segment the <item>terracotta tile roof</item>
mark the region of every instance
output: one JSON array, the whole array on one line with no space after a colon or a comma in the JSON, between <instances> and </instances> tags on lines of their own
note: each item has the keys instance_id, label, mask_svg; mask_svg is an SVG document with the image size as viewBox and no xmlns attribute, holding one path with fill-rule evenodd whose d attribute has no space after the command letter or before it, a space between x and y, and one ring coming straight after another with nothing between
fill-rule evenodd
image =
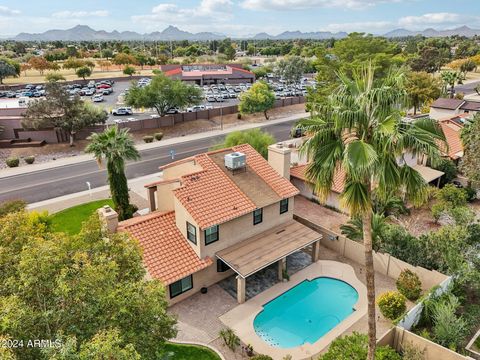
<instances>
[{"instance_id":1,"label":"terracotta tile roof","mask_svg":"<svg viewBox=\"0 0 480 360\"><path fill-rule=\"evenodd\" d=\"M346 174L343 168L339 168L334 175L333 182L331 190L337 193L343 192L345 183L345 178ZM291 176L302 180L306 182L310 182L306 177L305 173L308 166L308 164L303 164L305 165L300 165L292 167L291 166L290 173Z\"/></svg>"},{"instance_id":2,"label":"terracotta tile roof","mask_svg":"<svg viewBox=\"0 0 480 360\"><path fill-rule=\"evenodd\" d=\"M299 190L286 179L278 174L260 154L249 144L243 144L232 148L233 151L238 151L246 154L247 165L263 179L280 197L285 198L294 196L299 194Z\"/></svg>"},{"instance_id":3,"label":"terracotta tile roof","mask_svg":"<svg viewBox=\"0 0 480 360\"><path fill-rule=\"evenodd\" d=\"M464 100L445 98L440 98L433 102L432 106L430 107L444 109L455 110L461 106L465 101Z\"/></svg>"},{"instance_id":4,"label":"terracotta tile roof","mask_svg":"<svg viewBox=\"0 0 480 360\"><path fill-rule=\"evenodd\" d=\"M176 178L175 179L165 180L163 180L161 179L151 183L144 185L145 188L149 188L154 187L158 185L171 183L180 182L180 179Z\"/></svg>"},{"instance_id":5,"label":"terracotta tile roof","mask_svg":"<svg viewBox=\"0 0 480 360\"><path fill-rule=\"evenodd\" d=\"M448 154L444 146L440 145L443 147L443 151L453 160L457 159L463 156L463 147L460 136L461 130L464 127L457 122L450 120L444 120L439 122L446 139L446 142L448 146Z\"/></svg>"},{"instance_id":6,"label":"terracotta tile roof","mask_svg":"<svg viewBox=\"0 0 480 360\"><path fill-rule=\"evenodd\" d=\"M238 71L246 73L253 75L254 75L253 72L250 71L242 68L236 67L232 67L233 71Z\"/></svg>"},{"instance_id":7,"label":"terracotta tile roof","mask_svg":"<svg viewBox=\"0 0 480 360\"><path fill-rule=\"evenodd\" d=\"M119 224L119 230L127 232L138 240L143 251L143 262L149 273L153 278L158 279L168 285L180 279L214 264L211 258L200 259L193 249L189 244L177 227L175 221L175 213L173 212L158 212L124 221Z\"/></svg>"},{"instance_id":8,"label":"terracotta tile roof","mask_svg":"<svg viewBox=\"0 0 480 360\"><path fill-rule=\"evenodd\" d=\"M249 145L245 144L228 149L223 149L197 155L192 158L204 170L181 177L182 186L173 192L177 198L202 229L225 222L253 211L256 207L255 202L246 195L235 182L235 178L228 177L213 160L210 156L219 152L224 152L229 150L242 152L246 154L247 166L254 172L281 198L296 196L299 192L288 180L283 178L270 166L266 160Z\"/></svg>"},{"instance_id":9,"label":"terracotta tile roof","mask_svg":"<svg viewBox=\"0 0 480 360\"><path fill-rule=\"evenodd\" d=\"M253 211L257 208L254 203L240 190L206 154L195 155L196 161L204 170L188 175L182 177L182 186L174 191L174 194L202 229L225 222L232 219Z\"/></svg>"}]
</instances>

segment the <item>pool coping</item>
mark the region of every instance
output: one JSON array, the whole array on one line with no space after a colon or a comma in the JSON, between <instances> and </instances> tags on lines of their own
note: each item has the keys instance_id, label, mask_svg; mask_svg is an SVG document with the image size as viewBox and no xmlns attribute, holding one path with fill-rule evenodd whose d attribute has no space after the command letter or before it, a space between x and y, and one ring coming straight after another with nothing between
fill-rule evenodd
<instances>
[{"instance_id":1,"label":"pool coping","mask_svg":"<svg viewBox=\"0 0 480 360\"><path fill-rule=\"evenodd\" d=\"M308 359L320 352L345 331L367 313L367 293L365 285L358 279L352 266L341 262L326 260L319 260L291 276L290 281L278 283L244 303L234 308L220 317L221 322L235 331L243 342L252 346L257 353L270 355L274 359L280 359L289 354L295 359ZM322 337L312 344L307 343L297 347L285 349L270 346L257 335L254 329L253 322L258 313L263 310L263 305L267 303L305 280L312 280L319 277L327 277L344 281L353 287L358 293L358 300L354 306L355 311Z\"/></svg>"}]
</instances>

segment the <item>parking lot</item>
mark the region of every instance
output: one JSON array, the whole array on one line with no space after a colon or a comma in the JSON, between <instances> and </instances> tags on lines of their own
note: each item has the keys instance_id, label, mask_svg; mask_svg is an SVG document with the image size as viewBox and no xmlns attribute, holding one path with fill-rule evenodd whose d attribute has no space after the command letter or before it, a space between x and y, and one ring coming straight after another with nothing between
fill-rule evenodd
<instances>
[{"instance_id":1,"label":"parking lot","mask_svg":"<svg viewBox=\"0 0 480 360\"><path fill-rule=\"evenodd\" d=\"M126 116L115 115L111 113L116 110L125 106L124 101L125 96L132 85L132 81L127 80L114 83L108 80L103 80L96 83L93 81L86 82L80 81L74 84L64 86L71 96L78 95L87 101L91 101L96 106L104 108L109 115L107 123L111 123L123 121L133 121L150 116L156 116L157 113L151 109L133 109L132 112L122 113ZM195 111L211 108L225 107L238 104L238 99L241 94L250 88L252 84L246 83L238 84L216 84L202 86L194 85L203 91L204 101L200 105L185 109L171 109L178 112ZM12 108L25 106L30 100L42 98L45 94L45 88L41 85L39 86L27 85L24 89L20 89L16 91L5 92L0 92L0 108ZM315 83L306 79L302 79L298 84L285 84L280 81L268 81L269 85L275 93L277 99L295 96L306 96L308 86L315 86ZM147 86L150 81L149 77L138 80L138 86Z\"/></svg>"}]
</instances>

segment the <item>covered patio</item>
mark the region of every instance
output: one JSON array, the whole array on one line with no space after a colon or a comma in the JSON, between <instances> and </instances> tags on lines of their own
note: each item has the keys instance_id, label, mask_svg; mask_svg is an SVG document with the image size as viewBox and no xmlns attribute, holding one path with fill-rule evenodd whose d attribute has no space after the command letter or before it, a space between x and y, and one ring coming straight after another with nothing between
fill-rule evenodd
<instances>
[{"instance_id":1,"label":"covered patio","mask_svg":"<svg viewBox=\"0 0 480 360\"><path fill-rule=\"evenodd\" d=\"M292 220L286 223L259 234L216 253L216 256L237 273L237 299L238 303L244 303L246 299L246 278L250 276L272 264L278 263L278 280L282 280L284 272L286 271L286 257L311 245L311 252L312 262L318 261L319 257L319 242L322 236L318 233L294 220Z\"/></svg>"}]
</instances>

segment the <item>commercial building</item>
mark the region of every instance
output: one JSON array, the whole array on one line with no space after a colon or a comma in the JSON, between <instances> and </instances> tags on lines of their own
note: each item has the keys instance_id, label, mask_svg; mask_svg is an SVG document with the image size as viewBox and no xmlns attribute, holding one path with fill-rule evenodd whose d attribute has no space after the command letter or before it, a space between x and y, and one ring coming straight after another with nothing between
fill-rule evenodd
<instances>
[{"instance_id":1,"label":"commercial building","mask_svg":"<svg viewBox=\"0 0 480 360\"><path fill-rule=\"evenodd\" d=\"M241 64L193 64L191 65L161 65L160 68L164 73L168 77L200 85L225 84L252 83L255 82L255 76L251 71L245 70Z\"/></svg>"}]
</instances>

